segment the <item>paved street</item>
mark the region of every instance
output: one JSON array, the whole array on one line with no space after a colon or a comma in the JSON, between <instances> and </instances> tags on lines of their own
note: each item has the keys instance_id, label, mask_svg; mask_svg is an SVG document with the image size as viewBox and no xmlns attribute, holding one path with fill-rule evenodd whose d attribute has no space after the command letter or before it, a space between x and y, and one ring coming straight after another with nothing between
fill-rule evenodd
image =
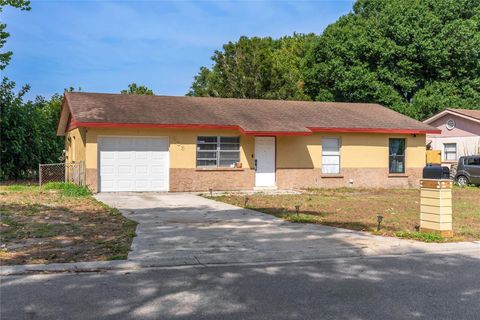
<instances>
[{"instance_id":1,"label":"paved street","mask_svg":"<svg viewBox=\"0 0 480 320\"><path fill-rule=\"evenodd\" d=\"M480 258L477 251L468 254L426 255L337 259L306 263L241 265L237 266L193 267L112 271L100 273L78 273L43 274L24 276L7 276L2 278L1 303L1 319L220 319L477 319L480 312Z\"/></svg>"}]
</instances>

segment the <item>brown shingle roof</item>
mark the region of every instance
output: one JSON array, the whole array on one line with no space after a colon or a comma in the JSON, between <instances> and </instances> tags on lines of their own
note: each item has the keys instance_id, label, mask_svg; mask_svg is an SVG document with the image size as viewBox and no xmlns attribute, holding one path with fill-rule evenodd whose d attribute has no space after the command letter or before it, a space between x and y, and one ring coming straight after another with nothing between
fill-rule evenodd
<instances>
[{"instance_id":1,"label":"brown shingle roof","mask_svg":"<svg viewBox=\"0 0 480 320\"><path fill-rule=\"evenodd\" d=\"M480 110L462 109L458 109L448 108L447 110L457 113L474 118L478 120L480 120Z\"/></svg>"},{"instance_id":2,"label":"brown shingle roof","mask_svg":"<svg viewBox=\"0 0 480 320\"><path fill-rule=\"evenodd\" d=\"M321 102L221 98L164 96L148 96L117 94L108 94L77 92L67 92L65 96L65 101L69 108L76 126L110 125L135 124L167 126L184 126L188 125L197 126L237 127L246 133L287 133L307 134L320 129L324 131L333 130L387 132L392 131L421 132L432 131L437 129L393 111L378 104Z\"/></svg>"}]
</instances>

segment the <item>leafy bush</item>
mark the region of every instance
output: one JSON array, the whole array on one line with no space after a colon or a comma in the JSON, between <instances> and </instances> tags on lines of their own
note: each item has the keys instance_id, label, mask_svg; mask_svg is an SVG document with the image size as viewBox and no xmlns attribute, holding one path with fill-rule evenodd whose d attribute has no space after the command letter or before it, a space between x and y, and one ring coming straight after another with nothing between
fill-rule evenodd
<instances>
[{"instance_id":1,"label":"leafy bush","mask_svg":"<svg viewBox=\"0 0 480 320\"><path fill-rule=\"evenodd\" d=\"M82 197L91 195L90 191L87 187L83 186L79 186L75 184L71 183L55 182L49 182L43 186L44 191L45 190L56 190L60 192L63 196L70 197Z\"/></svg>"},{"instance_id":2,"label":"leafy bush","mask_svg":"<svg viewBox=\"0 0 480 320\"><path fill-rule=\"evenodd\" d=\"M427 242L442 242L445 240L444 239L441 235L432 233L426 233L407 231L399 231L395 233L395 236L400 238L404 238L422 241Z\"/></svg>"}]
</instances>

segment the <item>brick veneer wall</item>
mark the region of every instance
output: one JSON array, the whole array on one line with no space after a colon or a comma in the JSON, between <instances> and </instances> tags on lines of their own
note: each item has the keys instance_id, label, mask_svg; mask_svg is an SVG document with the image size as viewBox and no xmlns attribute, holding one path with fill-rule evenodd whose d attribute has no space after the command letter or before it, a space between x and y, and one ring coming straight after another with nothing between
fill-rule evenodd
<instances>
[{"instance_id":1,"label":"brick veneer wall","mask_svg":"<svg viewBox=\"0 0 480 320\"><path fill-rule=\"evenodd\" d=\"M422 168L417 168L407 169L406 174L400 175L390 175L387 168L342 168L340 175L323 175L320 169L277 169L276 173L277 185L278 189L292 189L312 187L313 188L335 188L351 186L354 187L379 188L399 188L418 187L422 172ZM350 185L350 179L353 182Z\"/></svg>"}]
</instances>

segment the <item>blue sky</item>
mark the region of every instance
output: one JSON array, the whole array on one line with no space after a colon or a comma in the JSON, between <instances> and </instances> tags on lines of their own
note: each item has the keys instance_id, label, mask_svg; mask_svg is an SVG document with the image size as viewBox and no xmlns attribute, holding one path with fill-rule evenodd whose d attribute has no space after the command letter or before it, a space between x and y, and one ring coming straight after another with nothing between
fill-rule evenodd
<instances>
[{"instance_id":1,"label":"blue sky","mask_svg":"<svg viewBox=\"0 0 480 320\"><path fill-rule=\"evenodd\" d=\"M149 86L156 94L173 95L185 95L201 66L211 66L210 58L215 50L219 50L225 42L237 40L241 35L279 37L297 32L302 33L314 32L318 34L328 25L351 10L354 0L306 1L103 1L40 1L32 0L32 11L27 12L6 8L1 17L11 35L5 48L14 52L13 60L2 73L19 85L28 84L32 85L28 98L33 98L37 95L49 96L70 86L90 92L118 92L132 82Z\"/></svg>"}]
</instances>

